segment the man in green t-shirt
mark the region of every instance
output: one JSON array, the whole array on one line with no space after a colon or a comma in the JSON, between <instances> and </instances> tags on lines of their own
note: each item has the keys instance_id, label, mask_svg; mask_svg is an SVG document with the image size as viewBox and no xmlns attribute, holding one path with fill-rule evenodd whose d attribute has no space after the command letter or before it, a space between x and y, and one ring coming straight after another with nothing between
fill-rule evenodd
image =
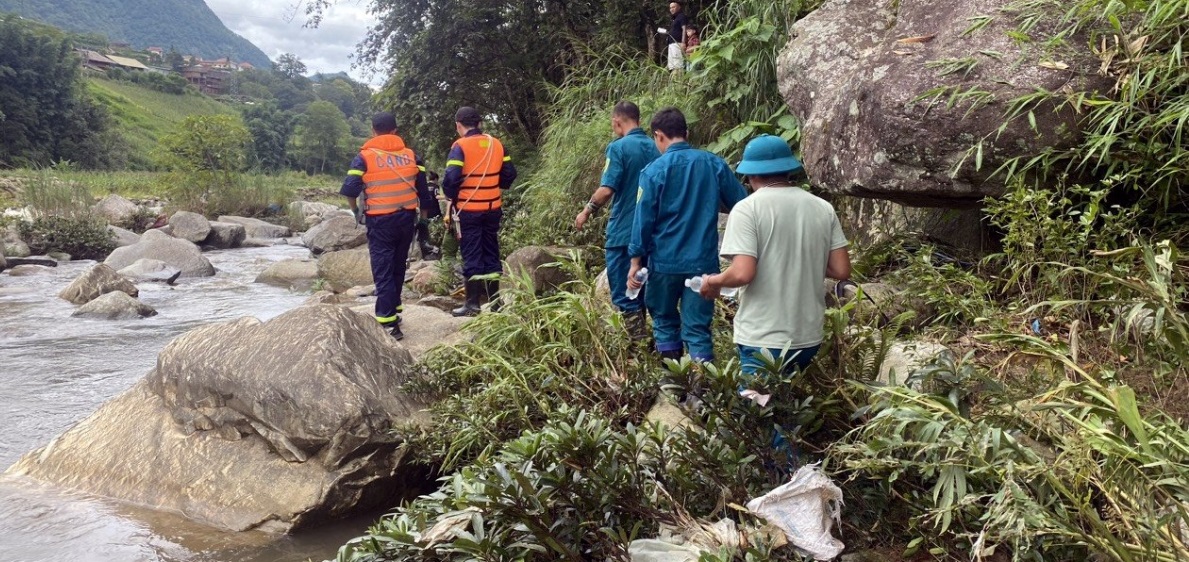
<instances>
[{"instance_id":1,"label":"man in green t-shirt","mask_svg":"<svg viewBox=\"0 0 1189 562\"><path fill-rule=\"evenodd\" d=\"M720 254L732 262L723 273L704 276L701 295L709 299L716 298L724 288L739 287L739 308L734 319L734 340L739 348L742 370L746 375L754 374L761 364L761 352L766 349L789 370L806 367L821 344L825 305L823 282L826 277L842 280L850 278L850 264L846 240L834 209L829 203L792 184L788 176L803 169L783 139L765 134L749 142L736 172L746 175L754 193L736 205L729 216Z\"/></svg>"}]
</instances>

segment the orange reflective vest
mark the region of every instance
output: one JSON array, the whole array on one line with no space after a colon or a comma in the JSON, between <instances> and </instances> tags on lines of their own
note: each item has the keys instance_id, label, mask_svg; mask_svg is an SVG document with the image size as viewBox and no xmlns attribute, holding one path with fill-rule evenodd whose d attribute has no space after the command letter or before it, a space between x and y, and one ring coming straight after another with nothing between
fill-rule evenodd
<instances>
[{"instance_id":1,"label":"orange reflective vest","mask_svg":"<svg viewBox=\"0 0 1189 562\"><path fill-rule=\"evenodd\" d=\"M390 214L400 210L417 210L419 201L416 189L416 180L420 171L414 152L405 146L403 139L393 134L375 136L361 148L361 155L367 168L361 179L365 185L365 211L367 215L381 215Z\"/></svg>"},{"instance_id":2,"label":"orange reflective vest","mask_svg":"<svg viewBox=\"0 0 1189 562\"><path fill-rule=\"evenodd\" d=\"M464 211L485 211L501 208L501 192L499 182L499 176L505 157L504 149L501 142L493 136L483 134L460 138L454 144L463 151L462 172L463 176L458 197L458 209Z\"/></svg>"}]
</instances>

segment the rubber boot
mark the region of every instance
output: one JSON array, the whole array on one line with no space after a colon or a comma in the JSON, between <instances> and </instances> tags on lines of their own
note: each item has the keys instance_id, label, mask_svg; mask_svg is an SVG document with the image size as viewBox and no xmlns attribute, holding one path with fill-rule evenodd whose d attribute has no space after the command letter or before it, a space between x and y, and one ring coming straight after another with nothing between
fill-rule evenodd
<instances>
[{"instance_id":1,"label":"rubber boot","mask_svg":"<svg viewBox=\"0 0 1189 562\"><path fill-rule=\"evenodd\" d=\"M480 301L484 288L483 281L476 281L468 280L464 283L466 294L466 301L464 305L458 308L452 309L452 315L456 317L471 316L477 316L481 310L480 305Z\"/></svg>"},{"instance_id":2,"label":"rubber boot","mask_svg":"<svg viewBox=\"0 0 1189 562\"><path fill-rule=\"evenodd\" d=\"M483 282L484 284L484 293L490 305L490 310L493 312L499 312L501 305L499 298L499 280L488 280Z\"/></svg>"}]
</instances>

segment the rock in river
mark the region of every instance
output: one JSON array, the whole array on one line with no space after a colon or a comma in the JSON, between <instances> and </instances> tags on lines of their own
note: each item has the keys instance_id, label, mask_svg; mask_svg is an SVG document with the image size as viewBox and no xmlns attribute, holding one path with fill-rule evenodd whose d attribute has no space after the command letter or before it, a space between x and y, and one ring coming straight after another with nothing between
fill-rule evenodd
<instances>
[{"instance_id":1,"label":"rock in river","mask_svg":"<svg viewBox=\"0 0 1189 562\"><path fill-rule=\"evenodd\" d=\"M421 473L410 468L393 428L400 422L422 422L424 405L398 390L411 374L411 356L369 317L338 306L320 305L299 308L263 323L251 317L198 328L171 341L158 356L157 367L140 382L43 447L24 455L8 472L91 493L180 514L204 524L236 531L252 529L286 532L364 509L391 505L396 495L421 482Z\"/></svg>"},{"instance_id":2,"label":"rock in river","mask_svg":"<svg viewBox=\"0 0 1189 562\"><path fill-rule=\"evenodd\" d=\"M116 270L122 269L143 258L150 258L162 261L182 271L182 277L198 277L215 275L215 269L194 243L173 237L157 229L146 231L137 244L115 249L104 262Z\"/></svg>"},{"instance_id":3,"label":"rock in river","mask_svg":"<svg viewBox=\"0 0 1189 562\"><path fill-rule=\"evenodd\" d=\"M115 291L119 291L131 297L137 297L139 292L135 285L120 275L108 265L100 263L90 268L59 293L59 297L74 304L84 304L105 294Z\"/></svg>"}]
</instances>

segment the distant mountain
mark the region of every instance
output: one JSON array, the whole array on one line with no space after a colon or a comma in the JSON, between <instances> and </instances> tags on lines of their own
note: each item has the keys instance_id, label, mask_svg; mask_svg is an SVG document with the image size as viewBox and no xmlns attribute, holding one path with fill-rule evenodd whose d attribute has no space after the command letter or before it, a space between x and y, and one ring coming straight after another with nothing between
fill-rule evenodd
<instances>
[{"instance_id":1,"label":"distant mountain","mask_svg":"<svg viewBox=\"0 0 1189 562\"><path fill-rule=\"evenodd\" d=\"M252 43L228 29L203 0L0 0L0 12L12 12L26 18L44 22L70 31L105 35L113 42L126 42L139 49L156 46L168 51L171 45L183 54L194 54L209 59L228 56L235 61L247 61L259 68L269 68L271 64L266 54Z\"/></svg>"}]
</instances>

